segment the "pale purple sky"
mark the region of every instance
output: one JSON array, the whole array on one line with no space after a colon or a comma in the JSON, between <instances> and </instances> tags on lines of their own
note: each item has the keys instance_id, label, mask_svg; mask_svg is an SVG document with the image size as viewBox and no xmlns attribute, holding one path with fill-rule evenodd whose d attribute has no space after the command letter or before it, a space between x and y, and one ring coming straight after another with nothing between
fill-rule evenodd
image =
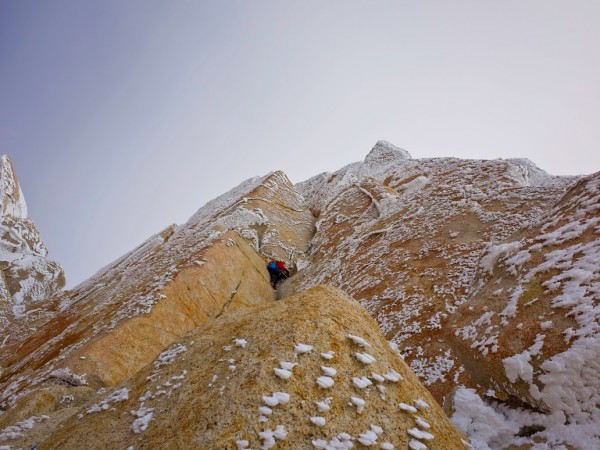
<instances>
[{"instance_id":1,"label":"pale purple sky","mask_svg":"<svg viewBox=\"0 0 600 450\"><path fill-rule=\"evenodd\" d=\"M484 159L526 157L552 174L587 174L600 170L600 1L554 0L481 1L278 1L0 0L0 152L11 155L33 219L50 251L50 257L64 266L71 287L172 222L182 223L204 203L250 177L281 168L295 182L363 158L379 138L408 150L414 158L447 156Z\"/></svg>"}]
</instances>

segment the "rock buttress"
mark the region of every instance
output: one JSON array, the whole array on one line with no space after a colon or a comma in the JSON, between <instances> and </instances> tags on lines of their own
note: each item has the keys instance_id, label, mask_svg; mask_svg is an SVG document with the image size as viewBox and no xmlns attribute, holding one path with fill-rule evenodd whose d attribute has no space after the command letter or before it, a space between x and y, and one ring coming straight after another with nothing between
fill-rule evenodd
<instances>
[{"instance_id":1,"label":"rock buttress","mask_svg":"<svg viewBox=\"0 0 600 450\"><path fill-rule=\"evenodd\" d=\"M244 440L253 448L307 449L332 447L335 443L351 441L357 447L392 443L397 448L419 448L420 441L430 449L462 449L461 436L451 424L433 398L385 339L374 322L362 307L334 288L320 286L280 302L222 316L193 331L164 352L152 363L127 382L98 396L81 408L80 420L70 419L65 421L40 443L38 449L105 448L208 448L238 449Z\"/></svg>"}]
</instances>

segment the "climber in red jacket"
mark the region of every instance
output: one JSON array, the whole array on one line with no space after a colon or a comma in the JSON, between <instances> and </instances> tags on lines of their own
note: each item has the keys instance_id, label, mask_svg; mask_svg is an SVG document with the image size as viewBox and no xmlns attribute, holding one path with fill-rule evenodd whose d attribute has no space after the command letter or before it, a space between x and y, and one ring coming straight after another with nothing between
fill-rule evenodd
<instances>
[{"instance_id":1,"label":"climber in red jacket","mask_svg":"<svg viewBox=\"0 0 600 450\"><path fill-rule=\"evenodd\" d=\"M267 268L270 276L270 280L272 288L276 289L277 285L280 281L285 279L289 277L289 272L282 261L273 259L268 263Z\"/></svg>"}]
</instances>

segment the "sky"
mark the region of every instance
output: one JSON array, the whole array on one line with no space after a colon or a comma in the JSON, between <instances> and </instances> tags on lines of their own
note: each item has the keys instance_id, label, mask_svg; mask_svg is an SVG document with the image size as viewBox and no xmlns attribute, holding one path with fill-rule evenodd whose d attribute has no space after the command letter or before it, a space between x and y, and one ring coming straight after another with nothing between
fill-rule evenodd
<instances>
[{"instance_id":1,"label":"sky","mask_svg":"<svg viewBox=\"0 0 600 450\"><path fill-rule=\"evenodd\" d=\"M74 286L171 223L183 223L202 205L246 179L282 169L294 183L362 159L381 138L409 151L414 158L447 157L486 159L526 157L551 174L589 174L600 170L600 2L573 0L307 1L0 0L0 153L11 156L28 205L29 217L35 222L51 255L65 270L69 286Z\"/></svg>"}]
</instances>

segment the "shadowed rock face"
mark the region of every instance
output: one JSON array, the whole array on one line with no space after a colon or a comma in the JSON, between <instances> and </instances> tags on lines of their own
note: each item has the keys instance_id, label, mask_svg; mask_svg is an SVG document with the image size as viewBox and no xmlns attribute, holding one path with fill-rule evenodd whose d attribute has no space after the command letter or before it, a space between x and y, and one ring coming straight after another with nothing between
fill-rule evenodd
<instances>
[{"instance_id":1,"label":"shadowed rock face","mask_svg":"<svg viewBox=\"0 0 600 450\"><path fill-rule=\"evenodd\" d=\"M562 411L570 422L596 424L600 423L600 324L600 172L582 180L553 208L537 221L505 241L489 247L480 262L480 271L472 298L458 310L452 321L453 339L462 359L481 385L517 399L539 410L552 413Z\"/></svg>"},{"instance_id":2,"label":"shadowed rock face","mask_svg":"<svg viewBox=\"0 0 600 450\"><path fill-rule=\"evenodd\" d=\"M439 401L459 383L474 386L445 335L449 320L468 299L470 288L476 277L479 259L489 242L503 240L549 209L574 180L550 176L526 160L461 160L448 158L412 160L405 150L396 149L388 143L378 143L362 163L354 163L332 174L322 174L298 185L317 221L317 231L311 245L311 264L285 285L281 293L288 295L319 283L328 283L343 289L359 301L377 321L386 337L399 345L406 360Z\"/></svg>"},{"instance_id":3,"label":"shadowed rock face","mask_svg":"<svg viewBox=\"0 0 600 450\"><path fill-rule=\"evenodd\" d=\"M418 440L409 433L420 435L429 449L464 449L459 435L429 393L383 337L376 324L361 306L332 287L318 287L286 300L228 313L196 329L172 345L154 361L126 382L89 400L76 410L83 415L80 420L65 420L65 428L56 427L60 411L49 414L49 418L37 426L40 433L46 426L47 437L38 448L192 448L237 449L236 441L247 440L249 448L268 448L268 430L275 431L276 448L295 449L313 449L315 443L331 442L344 432L359 449L359 439L372 440L375 448L386 442L405 449L411 440ZM367 365L356 357L357 353L371 355L375 360ZM320 387L317 382L328 374L333 383L331 387ZM274 371L288 366L290 373L280 372L282 378ZM372 384L358 388L353 379ZM360 413L356 406L364 400ZM397 407L403 402L407 411ZM33 434L26 443L35 441Z\"/></svg>"},{"instance_id":4,"label":"shadowed rock face","mask_svg":"<svg viewBox=\"0 0 600 450\"><path fill-rule=\"evenodd\" d=\"M65 286L65 278L62 268L56 263L47 259L47 251L35 226L27 217L27 207L10 159L3 155L0 159L0 331L6 335L10 326L27 312L38 308L40 302L54 295ZM33 316L25 319L31 325L39 315L34 313Z\"/></svg>"}]
</instances>

